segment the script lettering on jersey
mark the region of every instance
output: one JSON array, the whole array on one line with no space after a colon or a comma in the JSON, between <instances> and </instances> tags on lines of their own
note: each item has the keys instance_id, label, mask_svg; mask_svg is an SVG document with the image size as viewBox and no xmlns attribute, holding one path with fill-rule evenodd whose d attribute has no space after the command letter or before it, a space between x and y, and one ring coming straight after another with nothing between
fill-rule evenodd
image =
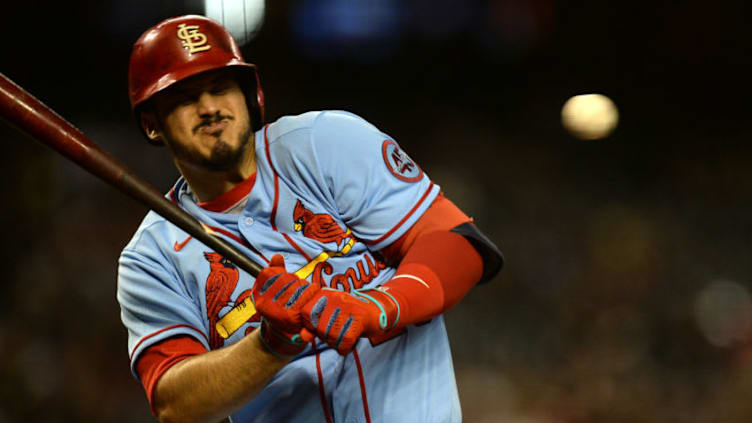
<instances>
[{"instance_id":1,"label":"script lettering on jersey","mask_svg":"<svg viewBox=\"0 0 752 423\"><path fill-rule=\"evenodd\" d=\"M181 41L184 48L188 49L189 54L192 54L208 50L212 47L207 44L207 36L199 31L199 25L188 25L183 23L178 26L177 36Z\"/></svg>"},{"instance_id":2,"label":"script lettering on jersey","mask_svg":"<svg viewBox=\"0 0 752 423\"><path fill-rule=\"evenodd\" d=\"M330 288L343 290L349 292L353 289L359 289L374 279L387 266L381 261L373 258L370 253L366 253L357 263L355 268L351 267L347 268L344 272L331 276L328 285L324 277L333 274L333 266L327 262L321 262L316 264L313 272L312 282L321 286Z\"/></svg>"}]
</instances>

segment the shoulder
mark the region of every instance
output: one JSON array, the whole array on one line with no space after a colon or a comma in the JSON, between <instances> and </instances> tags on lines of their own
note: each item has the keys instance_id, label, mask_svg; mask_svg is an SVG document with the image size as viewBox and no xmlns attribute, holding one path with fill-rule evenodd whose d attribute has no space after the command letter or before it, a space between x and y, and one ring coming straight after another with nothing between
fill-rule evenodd
<instances>
[{"instance_id":1,"label":"shoulder","mask_svg":"<svg viewBox=\"0 0 752 423\"><path fill-rule=\"evenodd\" d=\"M312 128L312 137L315 142L329 143L346 142L350 142L365 138L376 137L381 138L383 134L372 124L363 118L355 114L344 111L327 111L321 113L313 123Z\"/></svg>"},{"instance_id":2,"label":"shoulder","mask_svg":"<svg viewBox=\"0 0 752 423\"><path fill-rule=\"evenodd\" d=\"M382 134L376 127L361 117L350 112L338 110L327 110L323 111L312 111L298 115L282 117L273 123L269 124L264 133L265 140L269 145L319 141L331 139L337 140L342 139L347 139L354 136L363 136L369 134Z\"/></svg>"},{"instance_id":3,"label":"shoulder","mask_svg":"<svg viewBox=\"0 0 752 423\"><path fill-rule=\"evenodd\" d=\"M290 115L284 116L272 123L268 124L264 130L264 137L268 143L275 143L289 138L291 134L302 132L308 132L312 128L313 124L320 115L327 112L321 111L312 111L297 115Z\"/></svg>"},{"instance_id":4,"label":"shoulder","mask_svg":"<svg viewBox=\"0 0 752 423\"><path fill-rule=\"evenodd\" d=\"M152 210L150 210L143 219L135 232L129 241L123 249L121 256L127 252L143 254L148 255L163 256L173 248L171 242L184 238L185 232L177 227L160 215ZM166 196L167 199L173 201L178 196L174 194L180 187L183 180L181 177L173 189Z\"/></svg>"},{"instance_id":5,"label":"shoulder","mask_svg":"<svg viewBox=\"0 0 752 423\"><path fill-rule=\"evenodd\" d=\"M351 112L340 110L323 110L319 111L311 111L296 115L285 115L269 125L269 135L281 136L287 133L303 129L318 129L327 128L332 126L339 127L357 127L362 126L369 129L376 130L374 126L361 117Z\"/></svg>"},{"instance_id":6,"label":"shoulder","mask_svg":"<svg viewBox=\"0 0 752 423\"><path fill-rule=\"evenodd\" d=\"M359 152L365 145L379 145L386 138L377 128L362 118L350 112L335 110L314 111L294 116L285 116L265 127L262 134L262 139L257 140L257 151L262 152L261 161L268 162L281 174L298 174L305 168L309 173L318 174L321 168L340 163L346 158Z\"/></svg>"},{"instance_id":7,"label":"shoulder","mask_svg":"<svg viewBox=\"0 0 752 423\"><path fill-rule=\"evenodd\" d=\"M121 256L130 252L144 254L151 252L156 253L163 249L164 234L170 232L169 227L170 223L161 216L150 210L144 218L136 231L123 249Z\"/></svg>"},{"instance_id":8,"label":"shoulder","mask_svg":"<svg viewBox=\"0 0 752 423\"><path fill-rule=\"evenodd\" d=\"M139 298L151 288L170 285L177 283L179 287L179 271L182 262L177 252L185 242L186 234L174 225L151 210L146 216L126 246L122 250L118 259L117 284L118 298L121 304L129 298Z\"/></svg>"}]
</instances>

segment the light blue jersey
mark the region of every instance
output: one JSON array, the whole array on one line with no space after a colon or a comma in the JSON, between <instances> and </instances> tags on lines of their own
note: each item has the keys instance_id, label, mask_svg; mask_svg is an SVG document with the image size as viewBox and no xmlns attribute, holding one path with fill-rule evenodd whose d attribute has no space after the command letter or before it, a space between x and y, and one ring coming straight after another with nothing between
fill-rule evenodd
<instances>
[{"instance_id":1,"label":"light blue jersey","mask_svg":"<svg viewBox=\"0 0 752 423\"><path fill-rule=\"evenodd\" d=\"M188 184L181 177L169 195L174 202L264 266L275 253L283 254L288 271L324 286L343 290L376 287L390 280L396 269L385 264L375 252L397 240L423 215L440 191L394 140L364 120L347 112L327 111L284 117L255 133L257 172L252 192L240 214L215 213L199 208ZM354 352L343 357L319 341L281 369L256 398L231 417L233 422L347 422L393 422L454 422L462 420L447 336L441 316L421 326L410 326L401 334L374 346L369 339L360 339ZM190 335L212 350L237 342L260 324L249 295L255 279L158 215L151 211L121 254L118 278L118 297L129 336L128 343L132 371L143 349L174 335Z\"/></svg>"}]
</instances>

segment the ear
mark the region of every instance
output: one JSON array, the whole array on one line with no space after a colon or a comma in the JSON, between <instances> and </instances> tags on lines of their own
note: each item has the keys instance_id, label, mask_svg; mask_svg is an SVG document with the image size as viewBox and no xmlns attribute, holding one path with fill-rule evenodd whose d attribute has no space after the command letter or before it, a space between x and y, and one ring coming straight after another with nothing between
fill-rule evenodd
<instances>
[{"instance_id":1,"label":"ear","mask_svg":"<svg viewBox=\"0 0 752 423\"><path fill-rule=\"evenodd\" d=\"M140 123L143 130L146 135L150 141L158 143L162 142L161 134L157 120L153 112L149 111L143 111L140 115Z\"/></svg>"}]
</instances>

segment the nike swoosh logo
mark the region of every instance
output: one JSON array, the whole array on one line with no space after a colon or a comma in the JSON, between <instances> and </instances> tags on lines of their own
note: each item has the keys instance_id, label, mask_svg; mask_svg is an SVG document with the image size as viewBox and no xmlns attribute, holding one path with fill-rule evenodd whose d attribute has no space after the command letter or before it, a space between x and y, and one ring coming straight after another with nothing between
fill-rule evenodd
<instances>
[{"instance_id":1,"label":"nike swoosh logo","mask_svg":"<svg viewBox=\"0 0 752 423\"><path fill-rule=\"evenodd\" d=\"M178 243L177 240L174 244L173 249L177 252L178 252L184 248L187 244L187 243L194 237L190 236L183 241L184 242Z\"/></svg>"}]
</instances>

